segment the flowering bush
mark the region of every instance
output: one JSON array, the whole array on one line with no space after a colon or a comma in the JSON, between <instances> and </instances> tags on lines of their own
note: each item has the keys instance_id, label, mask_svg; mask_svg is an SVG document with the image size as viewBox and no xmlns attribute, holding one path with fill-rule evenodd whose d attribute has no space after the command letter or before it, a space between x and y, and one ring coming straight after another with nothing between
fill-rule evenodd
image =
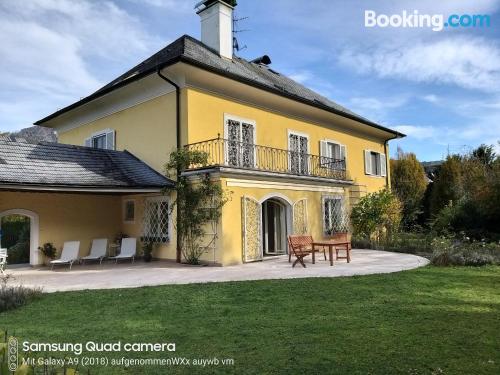
<instances>
[{"instance_id":1,"label":"flowering bush","mask_svg":"<svg viewBox=\"0 0 500 375\"><path fill-rule=\"evenodd\" d=\"M433 251L431 258L431 263L438 266L462 265L469 266L481 266L489 264L500 264L500 244L496 243L487 243L483 241L472 241L467 237L458 239L442 236L434 239L431 244Z\"/></svg>"}]
</instances>

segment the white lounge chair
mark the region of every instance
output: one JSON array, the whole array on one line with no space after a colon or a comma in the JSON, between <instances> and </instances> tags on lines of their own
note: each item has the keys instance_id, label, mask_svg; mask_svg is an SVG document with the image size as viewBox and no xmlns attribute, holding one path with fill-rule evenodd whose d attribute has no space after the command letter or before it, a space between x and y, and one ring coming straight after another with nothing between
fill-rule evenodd
<instances>
[{"instance_id":1,"label":"white lounge chair","mask_svg":"<svg viewBox=\"0 0 500 375\"><path fill-rule=\"evenodd\" d=\"M90 254L86 256L81 258L83 264L86 260L92 260L99 261L101 265L103 260L106 256L108 240L106 239L93 239L91 247Z\"/></svg>"},{"instance_id":2,"label":"white lounge chair","mask_svg":"<svg viewBox=\"0 0 500 375\"><path fill-rule=\"evenodd\" d=\"M121 243L120 254L114 257L110 257L110 259L115 259L117 264L119 259L131 259L133 263L134 262L136 254L136 249L137 239L135 238L123 238Z\"/></svg>"},{"instance_id":3,"label":"white lounge chair","mask_svg":"<svg viewBox=\"0 0 500 375\"><path fill-rule=\"evenodd\" d=\"M50 261L51 269L53 269L54 265L60 265L69 264L71 270L73 263L79 259L79 253L80 241L69 241L64 243L63 248L60 259Z\"/></svg>"},{"instance_id":4,"label":"white lounge chair","mask_svg":"<svg viewBox=\"0 0 500 375\"><path fill-rule=\"evenodd\" d=\"M0 249L0 272L1 274L5 274L5 267L7 263L7 257L8 257L7 253L7 249Z\"/></svg>"}]
</instances>

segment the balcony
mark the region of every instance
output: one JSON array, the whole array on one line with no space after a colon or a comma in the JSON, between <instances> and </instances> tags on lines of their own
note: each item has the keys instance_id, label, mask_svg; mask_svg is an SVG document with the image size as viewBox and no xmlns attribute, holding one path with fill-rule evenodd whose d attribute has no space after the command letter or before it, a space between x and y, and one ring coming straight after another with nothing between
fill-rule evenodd
<instances>
[{"instance_id":1,"label":"balcony","mask_svg":"<svg viewBox=\"0 0 500 375\"><path fill-rule=\"evenodd\" d=\"M331 179L333 180L350 181L347 174L345 160L335 159L326 157L253 144L229 140L221 138L213 139L186 145L185 148L192 151L197 151L206 153L208 157L208 163L205 165L195 164L190 166L189 170L202 169L209 167L227 168L252 171L272 173L294 176Z\"/></svg>"}]
</instances>

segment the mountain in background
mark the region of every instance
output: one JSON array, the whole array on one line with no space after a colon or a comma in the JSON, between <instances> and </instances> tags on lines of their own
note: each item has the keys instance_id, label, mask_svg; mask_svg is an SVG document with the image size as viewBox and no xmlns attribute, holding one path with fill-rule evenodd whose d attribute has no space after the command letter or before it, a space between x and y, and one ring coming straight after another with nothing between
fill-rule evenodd
<instances>
[{"instance_id":1,"label":"mountain in background","mask_svg":"<svg viewBox=\"0 0 500 375\"><path fill-rule=\"evenodd\" d=\"M32 127L24 128L17 132L8 133L0 133L1 137L15 141L25 141L30 143L47 142L57 142L57 137L53 129L45 127L37 126L30 126Z\"/></svg>"}]
</instances>

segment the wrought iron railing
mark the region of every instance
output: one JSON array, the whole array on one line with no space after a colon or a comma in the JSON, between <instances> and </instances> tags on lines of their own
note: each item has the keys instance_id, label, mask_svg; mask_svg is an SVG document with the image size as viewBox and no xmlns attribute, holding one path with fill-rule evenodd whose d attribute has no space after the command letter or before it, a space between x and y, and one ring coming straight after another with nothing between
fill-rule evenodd
<instances>
[{"instance_id":1,"label":"wrought iron railing","mask_svg":"<svg viewBox=\"0 0 500 375\"><path fill-rule=\"evenodd\" d=\"M208 158L206 165L196 164L190 166L190 169L197 169L209 166L221 166L235 168L304 176L329 178L340 180L348 180L348 176L346 170L345 160L336 159L315 155L281 149L260 145L228 140L221 138L217 138L191 144L185 146L188 150L203 152L207 154Z\"/></svg>"}]
</instances>

